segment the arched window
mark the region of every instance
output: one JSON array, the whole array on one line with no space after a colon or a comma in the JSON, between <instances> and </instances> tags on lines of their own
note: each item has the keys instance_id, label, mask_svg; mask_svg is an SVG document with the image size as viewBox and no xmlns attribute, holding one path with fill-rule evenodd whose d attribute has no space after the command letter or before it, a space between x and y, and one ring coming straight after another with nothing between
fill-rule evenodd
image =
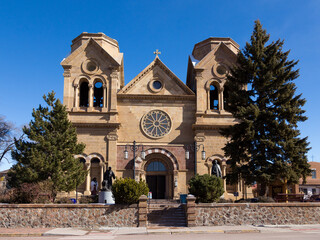
<instances>
[{"instance_id":1,"label":"arched window","mask_svg":"<svg viewBox=\"0 0 320 240\"><path fill-rule=\"evenodd\" d=\"M103 107L103 86L102 82L98 81L94 84L94 93L93 106L96 107Z\"/></svg>"},{"instance_id":2,"label":"arched window","mask_svg":"<svg viewBox=\"0 0 320 240\"><path fill-rule=\"evenodd\" d=\"M226 85L224 88L223 97L224 106L224 110L227 110L228 112L229 102L229 89Z\"/></svg>"},{"instance_id":3,"label":"arched window","mask_svg":"<svg viewBox=\"0 0 320 240\"><path fill-rule=\"evenodd\" d=\"M148 165L146 170L149 171L165 171L167 170L163 163L162 163L158 161L153 161L155 162L152 162Z\"/></svg>"},{"instance_id":4,"label":"arched window","mask_svg":"<svg viewBox=\"0 0 320 240\"><path fill-rule=\"evenodd\" d=\"M211 84L210 87L210 109L214 110L218 110L219 108L218 90L218 88L213 84Z\"/></svg>"},{"instance_id":5,"label":"arched window","mask_svg":"<svg viewBox=\"0 0 320 240\"><path fill-rule=\"evenodd\" d=\"M91 160L90 173L91 181L94 178L96 178L98 183L99 183L100 186L100 182L101 184L102 179L100 179L101 169L100 164L99 166L100 160L97 158L92 158Z\"/></svg>"},{"instance_id":6,"label":"arched window","mask_svg":"<svg viewBox=\"0 0 320 240\"><path fill-rule=\"evenodd\" d=\"M77 191L80 192L84 192L85 190L85 179L84 182L80 184L77 188ZM81 164L83 164L83 169L86 170L85 163L86 162L85 158L81 157L79 158L78 159Z\"/></svg>"},{"instance_id":7,"label":"arched window","mask_svg":"<svg viewBox=\"0 0 320 240\"><path fill-rule=\"evenodd\" d=\"M89 105L89 101L88 99L89 95L89 91L88 82L84 81L80 84L80 107L88 107Z\"/></svg>"}]
</instances>

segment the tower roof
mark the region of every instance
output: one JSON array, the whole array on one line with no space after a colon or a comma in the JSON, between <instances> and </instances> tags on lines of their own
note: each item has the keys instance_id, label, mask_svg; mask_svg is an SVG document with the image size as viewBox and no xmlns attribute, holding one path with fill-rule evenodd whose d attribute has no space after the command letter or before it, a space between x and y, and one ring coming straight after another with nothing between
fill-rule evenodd
<instances>
[{"instance_id":1,"label":"tower roof","mask_svg":"<svg viewBox=\"0 0 320 240\"><path fill-rule=\"evenodd\" d=\"M202 59L217 46L222 42L234 52L237 53L239 50L239 44L237 44L234 40L230 38L216 37L209 37L209 38L200 42L196 44L195 45L193 50L192 53L193 58L199 61Z\"/></svg>"}]
</instances>

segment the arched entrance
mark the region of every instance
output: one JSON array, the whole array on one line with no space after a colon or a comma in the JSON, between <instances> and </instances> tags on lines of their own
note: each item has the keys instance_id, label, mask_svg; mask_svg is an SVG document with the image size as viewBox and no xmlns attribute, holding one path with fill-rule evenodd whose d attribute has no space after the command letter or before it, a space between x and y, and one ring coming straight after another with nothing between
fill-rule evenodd
<instances>
[{"instance_id":1,"label":"arched entrance","mask_svg":"<svg viewBox=\"0 0 320 240\"><path fill-rule=\"evenodd\" d=\"M152 154L149 155L146 163L144 169L146 176L146 181L148 185L150 192L152 192L152 199L169 199L173 198L173 167L171 162L164 156L160 154Z\"/></svg>"}]
</instances>

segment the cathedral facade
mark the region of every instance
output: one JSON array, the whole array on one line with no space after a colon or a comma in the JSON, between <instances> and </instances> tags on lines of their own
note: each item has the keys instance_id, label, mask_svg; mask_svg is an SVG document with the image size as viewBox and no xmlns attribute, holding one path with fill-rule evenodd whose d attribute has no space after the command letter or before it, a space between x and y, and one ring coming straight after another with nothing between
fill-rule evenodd
<instances>
[{"instance_id":1,"label":"cathedral facade","mask_svg":"<svg viewBox=\"0 0 320 240\"><path fill-rule=\"evenodd\" d=\"M237 122L227 110L228 91L224 86L229 69L236 61L239 45L230 38L209 38L196 44L188 60L187 80L185 84L161 61L156 52L156 57L151 63L126 85L124 83L124 74L123 53L120 52L118 42L102 33L83 33L72 41L71 54L60 63L64 69L64 102L69 113L69 118L77 130L78 141L85 143L86 147L83 154L76 156L84 165L89 172L85 181L77 190L85 195L90 195L90 182L95 176L100 185L106 168L111 167L117 177L129 177L138 180L143 179L147 182L154 198L177 199L179 195L188 193L188 181L196 174L211 174L212 163L217 160L223 176L231 170L228 165L222 149L228 140L219 134L219 129ZM224 179L225 198L234 198L235 195L252 197L251 188L244 185L243 180L234 185L228 185Z\"/></svg>"}]
</instances>

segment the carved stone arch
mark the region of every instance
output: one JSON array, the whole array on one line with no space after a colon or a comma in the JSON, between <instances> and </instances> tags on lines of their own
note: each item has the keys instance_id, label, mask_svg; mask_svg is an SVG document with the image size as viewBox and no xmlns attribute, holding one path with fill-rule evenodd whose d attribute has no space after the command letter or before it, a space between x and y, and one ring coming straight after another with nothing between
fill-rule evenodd
<instances>
[{"instance_id":1,"label":"carved stone arch","mask_svg":"<svg viewBox=\"0 0 320 240\"><path fill-rule=\"evenodd\" d=\"M215 154L213 155L208 158L207 159L205 163L205 165L206 165L208 169L208 173L210 174L211 173L211 169L213 164L212 162L215 160L217 160L219 165L221 166L222 173L223 171L223 167L226 166L226 160L223 155L219 154Z\"/></svg>"},{"instance_id":2,"label":"carved stone arch","mask_svg":"<svg viewBox=\"0 0 320 240\"><path fill-rule=\"evenodd\" d=\"M82 74L80 75L74 79L73 84L74 87L78 86L84 78L88 83L89 85L90 83L90 78L89 76L85 74Z\"/></svg>"},{"instance_id":3,"label":"carved stone arch","mask_svg":"<svg viewBox=\"0 0 320 240\"><path fill-rule=\"evenodd\" d=\"M98 81L100 81L103 83L101 84L107 85L107 79L101 75L95 75L91 77L93 85Z\"/></svg>"},{"instance_id":4,"label":"carved stone arch","mask_svg":"<svg viewBox=\"0 0 320 240\"><path fill-rule=\"evenodd\" d=\"M90 163L91 159L95 158L99 159L101 163L105 163L105 159L104 158L101 154L97 153L91 153L90 155L89 153L88 159Z\"/></svg>"},{"instance_id":5,"label":"carved stone arch","mask_svg":"<svg viewBox=\"0 0 320 240\"><path fill-rule=\"evenodd\" d=\"M205 85L205 89L208 91L210 91L210 87L212 84L217 87L219 92L220 92L222 88L221 84L222 82L221 80L216 78L211 78L213 79L208 80Z\"/></svg>"},{"instance_id":6,"label":"carved stone arch","mask_svg":"<svg viewBox=\"0 0 320 240\"><path fill-rule=\"evenodd\" d=\"M74 157L75 159L80 158L84 158L86 163L90 163L89 159L87 154L83 153L83 154L74 155Z\"/></svg>"},{"instance_id":7,"label":"carved stone arch","mask_svg":"<svg viewBox=\"0 0 320 240\"><path fill-rule=\"evenodd\" d=\"M146 158L150 155L155 153L164 155L172 164L173 168L172 170L175 171L175 170L179 170L179 165L177 160L175 156L169 151L165 149L159 148L153 148L146 150ZM139 165L139 169L143 170L144 169L147 162L148 161L142 161Z\"/></svg>"},{"instance_id":8,"label":"carved stone arch","mask_svg":"<svg viewBox=\"0 0 320 240\"><path fill-rule=\"evenodd\" d=\"M206 160L206 163L210 164L211 162L211 165L213 161L216 160L220 163L219 164L223 165L226 164L226 160L223 155L219 154L215 154L211 156Z\"/></svg>"}]
</instances>

